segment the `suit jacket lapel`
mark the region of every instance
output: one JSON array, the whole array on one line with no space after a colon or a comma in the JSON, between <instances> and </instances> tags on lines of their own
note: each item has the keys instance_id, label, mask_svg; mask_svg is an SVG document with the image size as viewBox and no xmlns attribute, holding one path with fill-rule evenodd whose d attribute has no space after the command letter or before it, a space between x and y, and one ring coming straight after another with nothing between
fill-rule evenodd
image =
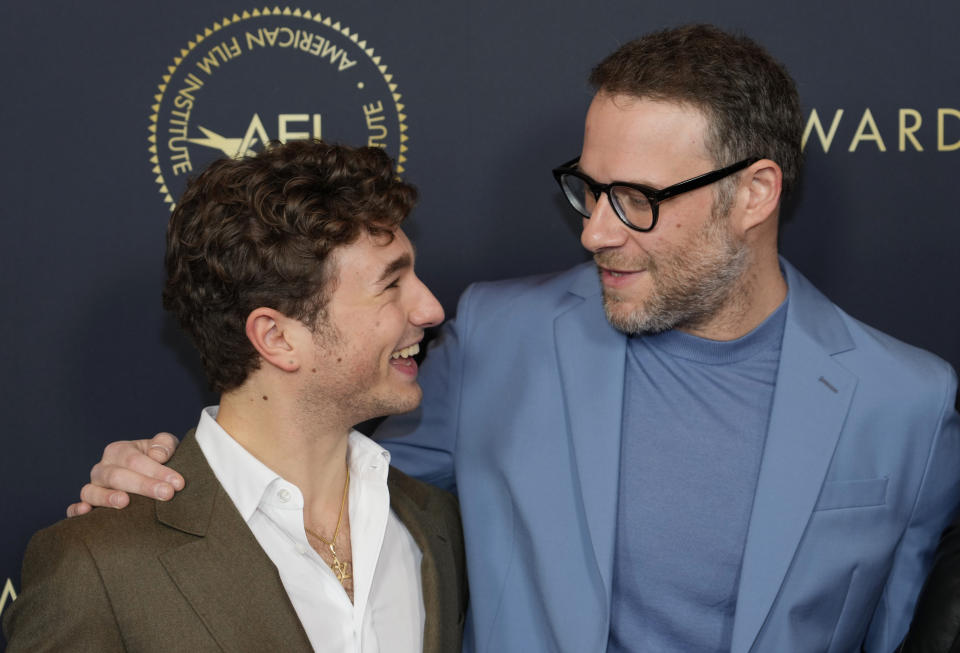
<instances>
[{"instance_id":1,"label":"suit jacket lapel","mask_svg":"<svg viewBox=\"0 0 960 653\"><path fill-rule=\"evenodd\" d=\"M427 497L425 492L399 471L391 467L388 479L391 508L410 533L422 553L421 578L425 618L423 638L423 653L443 653L460 648L462 633L457 626L462 624L464 615L459 611L465 602L458 596L463 580L463 571L459 570L453 554L453 547L460 544L451 540L445 524L426 510Z\"/></svg>"},{"instance_id":2,"label":"suit jacket lapel","mask_svg":"<svg viewBox=\"0 0 960 653\"><path fill-rule=\"evenodd\" d=\"M582 498L584 518L589 531L598 578L603 582L597 589L604 604L603 614L609 615L619 483L619 466L626 343L626 337L612 328L605 318L597 275L592 265L585 268L571 288L568 302L555 320L555 338L569 434L576 471L575 482Z\"/></svg>"},{"instance_id":3,"label":"suit jacket lapel","mask_svg":"<svg viewBox=\"0 0 960 653\"><path fill-rule=\"evenodd\" d=\"M832 359L832 355L852 348L853 344L836 308L784 260L790 292L790 300L771 415L745 548L731 649L733 653L745 653L751 649L776 598L817 501L857 383L857 378Z\"/></svg>"},{"instance_id":4,"label":"suit jacket lapel","mask_svg":"<svg viewBox=\"0 0 960 653\"><path fill-rule=\"evenodd\" d=\"M187 478L187 487L169 502L156 504L157 520L169 527L198 537L186 544L173 547L161 555L161 563L221 648L226 651L261 650L312 651L311 646L275 568L214 476L191 432L184 440L170 464Z\"/></svg>"}]
</instances>

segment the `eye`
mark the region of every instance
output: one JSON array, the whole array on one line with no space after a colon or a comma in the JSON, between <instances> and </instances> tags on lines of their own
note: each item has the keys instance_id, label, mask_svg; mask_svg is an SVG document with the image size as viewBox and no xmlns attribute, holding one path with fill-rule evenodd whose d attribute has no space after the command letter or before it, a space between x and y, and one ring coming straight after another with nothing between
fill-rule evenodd
<instances>
[{"instance_id":1,"label":"eye","mask_svg":"<svg viewBox=\"0 0 960 653\"><path fill-rule=\"evenodd\" d=\"M640 191L629 187L621 186L616 186L614 192L617 200L625 210L629 210L633 209L640 210L648 210L650 206L650 200Z\"/></svg>"},{"instance_id":2,"label":"eye","mask_svg":"<svg viewBox=\"0 0 960 653\"><path fill-rule=\"evenodd\" d=\"M386 290L392 289L399 288L399 284L400 280L399 277L398 277L385 287Z\"/></svg>"}]
</instances>

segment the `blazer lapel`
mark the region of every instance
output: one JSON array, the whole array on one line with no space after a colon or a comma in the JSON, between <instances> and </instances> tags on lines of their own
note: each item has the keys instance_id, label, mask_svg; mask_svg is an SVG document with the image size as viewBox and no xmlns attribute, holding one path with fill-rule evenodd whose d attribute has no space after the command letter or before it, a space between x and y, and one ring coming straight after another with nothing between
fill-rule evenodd
<instances>
[{"instance_id":1,"label":"blazer lapel","mask_svg":"<svg viewBox=\"0 0 960 653\"><path fill-rule=\"evenodd\" d=\"M172 548L161 555L161 563L223 651L265 650L313 651L274 566L214 476L191 432L184 440L170 464L187 478L187 487L168 503L157 503L157 520L169 527L198 537L194 541Z\"/></svg>"},{"instance_id":2,"label":"blazer lapel","mask_svg":"<svg viewBox=\"0 0 960 653\"><path fill-rule=\"evenodd\" d=\"M615 330L606 320L596 273L591 264L577 279L571 289L567 304L554 322L557 354L563 391L563 398L576 472L575 482L582 498L583 513L589 532L598 579L603 583L597 589L603 598L605 615L609 615L609 603L611 594L619 480L619 466L626 345L626 337Z\"/></svg>"},{"instance_id":3,"label":"blazer lapel","mask_svg":"<svg viewBox=\"0 0 960 653\"><path fill-rule=\"evenodd\" d=\"M776 598L815 506L852 399L857 378L832 359L832 355L852 348L853 344L836 308L787 263L783 262L791 292L772 409L745 548L731 649L732 653L745 653L751 649Z\"/></svg>"},{"instance_id":4,"label":"blazer lapel","mask_svg":"<svg viewBox=\"0 0 960 653\"><path fill-rule=\"evenodd\" d=\"M465 596L466 590L462 586L465 570L459 569L453 553L453 546L462 546L462 543L450 541L451 536L442 520L433 516L425 507L428 498L425 492L399 471L391 467L388 479L391 508L410 533L422 553L421 568L421 582L425 615L423 638L423 653L444 653L460 649L464 616L461 610L465 605L465 598L458 595L462 592Z\"/></svg>"}]
</instances>

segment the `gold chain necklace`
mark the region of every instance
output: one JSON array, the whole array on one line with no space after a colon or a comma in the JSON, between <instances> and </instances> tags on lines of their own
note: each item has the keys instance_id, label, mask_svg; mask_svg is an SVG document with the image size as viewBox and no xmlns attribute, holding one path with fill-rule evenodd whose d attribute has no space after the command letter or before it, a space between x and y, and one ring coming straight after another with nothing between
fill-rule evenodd
<instances>
[{"instance_id":1,"label":"gold chain necklace","mask_svg":"<svg viewBox=\"0 0 960 653\"><path fill-rule=\"evenodd\" d=\"M322 537L320 534L305 527L306 532L319 540L328 547L333 558L333 562L328 564L341 584L345 585L347 581L352 579L352 575L351 570L352 566L350 562L341 562L336 552L335 545L341 526L345 502L348 493L349 481L349 467L346 468L346 478L337 522L334 533L333 538L329 541Z\"/></svg>"}]
</instances>

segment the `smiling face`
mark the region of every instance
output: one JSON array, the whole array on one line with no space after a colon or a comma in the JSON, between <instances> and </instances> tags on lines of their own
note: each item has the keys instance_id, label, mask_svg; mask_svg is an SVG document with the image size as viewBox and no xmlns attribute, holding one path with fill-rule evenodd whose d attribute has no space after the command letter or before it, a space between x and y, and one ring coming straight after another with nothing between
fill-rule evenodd
<instances>
[{"instance_id":1,"label":"smiling face","mask_svg":"<svg viewBox=\"0 0 960 653\"><path fill-rule=\"evenodd\" d=\"M646 234L628 229L618 218L604 195L600 197L589 219L584 219L581 243L594 254L603 287L605 311L611 324L625 333L657 332L675 328L696 332L703 331L725 311L734 308L739 300L738 285L749 265L750 251L730 227L726 208L715 206L715 184L669 199L660 206L658 225ZM718 164L708 155L704 141L708 126L702 112L681 104L600 93L594 98L587 116L580 170L598 182L626 181L662 188L716 169Z\"/></svg>"},{"instance_id":2,"label":"smiling face","mask_svg":"<svg viewBox=\"0 0 960 653\"><path fill-rule=\"evenodd\" d=\"M399 228L388 243L386 238L364 234L357 242L336 249L332 256L336 282L325 309L318 318L314 333L315 349L312 362L302 368L309 378L301 398L312 409L335 410L343 414L348 422L357 423L371 418L414 410L421 401L422 391L417 382L418 367L412 356L418 352L425 328L441 324L444 310L434 296L414 273L414 251L406 235Z\"/></svg>"}]
</instances>

